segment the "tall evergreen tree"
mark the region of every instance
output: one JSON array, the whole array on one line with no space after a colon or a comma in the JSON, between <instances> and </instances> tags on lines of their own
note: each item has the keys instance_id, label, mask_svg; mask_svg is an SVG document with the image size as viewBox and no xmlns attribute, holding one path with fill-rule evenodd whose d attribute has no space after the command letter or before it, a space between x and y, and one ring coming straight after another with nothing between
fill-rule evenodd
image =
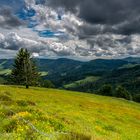
<instances>
[{"instance_id":1,"label":"tall evergreen tree","mask_svg":"<svg viewBox=\"0 0 140 140\"><path fill-rule=\"evenodd\" d=\"M35 64L35 63L31 57L31 54L27 51L29 50L21 48L18 53L15 60L15 63L14 63L11 75L12 82L13 84L22 85L26 85L26 88L29 88L29 86L34 86L38 85L38 82L40 74L38 73L37 68Z\"/></svg>"}]
</instances>

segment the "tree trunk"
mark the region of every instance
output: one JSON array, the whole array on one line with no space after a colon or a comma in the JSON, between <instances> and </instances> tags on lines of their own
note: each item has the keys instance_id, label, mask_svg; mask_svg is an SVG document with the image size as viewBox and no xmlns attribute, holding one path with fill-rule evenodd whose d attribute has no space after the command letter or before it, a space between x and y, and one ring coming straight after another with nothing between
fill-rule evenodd
<instances>
[{"instance_id":1,"label":"tree trunk","mask_svg":"<svg viewBox=\"0 0 140 140\"><path fill-rule=\"evenodd\" d=\"M26 89L30 88L29 87L29 85L26 85Z\"/></svg>"}]
</instances>

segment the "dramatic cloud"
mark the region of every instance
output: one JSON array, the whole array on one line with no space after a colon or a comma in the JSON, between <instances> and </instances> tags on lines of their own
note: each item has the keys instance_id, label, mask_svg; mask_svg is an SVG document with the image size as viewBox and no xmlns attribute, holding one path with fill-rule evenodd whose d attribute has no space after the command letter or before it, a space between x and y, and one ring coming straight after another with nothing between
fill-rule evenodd
<instances>
[{"instance_id":1,"label":"dramatic cloud","mask_svg":"<svg viewBox=\"0 0 140 140\"><path fill-rule=\"evenodd\" d=\"M72 41L68 41L64 43L62 43L58 40L54 39L47 39L47 40L43 38L38 38L35 42L35 40L28 39L23 37L21 37L15 33L10 33L6 35L0 34L0 47L1 49L14 50L19 50L19 48L26 48L30 51L35 54L39 54L36 56L51 56L49 55L58 56L68 56L77 55L75 54L80 55L76 50L77 46L80 44L82 44L82 42L80 42L77 40ZM84 46L88 44L83 44ZM82 51L81 53L83 53Z\"/></svg>"},{"instance_id":2,"label":"dramatic cloud","mask_svg":"<svg viewBox=\"0 0 140 140\"><path fill-rule=\"evenodd\" d=\"M18 0L20 1L12 0L6 0L4 1L0 1L0 51L5 53L7 49L6 55L8 56L12 56L22 47L26 48L32 52L34 56L39 57L64 57L88 59L101 58L117 58L131 56L140 56L140 13L140 2L137 0L108 0L104 1L100 0ZM2 57L2 53L0 53L0 57Z\"/></svg>"},{"instance_id":3,"label":"dramatic cloud","mask_svg":"<svg viewBox=\"0 0 140 140\"><path fill-rule=\"evenodd\" d=\"M105 25L105 30L103 31L116 33L120 34L124 34L139 33L140 31L139 27L140 17L140 1L138 0L104 0L106 1L98 0L73 0L69 1L63 0L49 0L49 4L57 9L57 8L62 7L63 7L67 10L72 12L82 19L86 22L90 24L98 25ZM101 30L99 26L97 30Z\"/></svg>"},{"instance_id":4,"label":"dramatic cloud","mask_svg":"<svg viewBox=\"0 0 140 140\"><path fill-rule=\"evenodd\" d=\"M138 35L134 35L126 37L127 36L117 35L110 35L112 34L104 35L99 35L87 40L88 41L82 40L78 41L78 39L66 41L67 42L61 42L58 40L54 39L50 39L38 38L36 41L22 37L21 37L15 33L10 33L5 36L2 34L0 34L0 48L4 50L13 51L13 52L17 50L22 47L26 48L33 53L34 56L39 56L44 57L42 56L53 57L63 57L63 56L67 57L71 56L79 58L81 57L83 59L85 56L87 60L95 57L106 58L118 57L134 55L135 56L140 55L140 36Z\"/></svg>"}]
</instances>

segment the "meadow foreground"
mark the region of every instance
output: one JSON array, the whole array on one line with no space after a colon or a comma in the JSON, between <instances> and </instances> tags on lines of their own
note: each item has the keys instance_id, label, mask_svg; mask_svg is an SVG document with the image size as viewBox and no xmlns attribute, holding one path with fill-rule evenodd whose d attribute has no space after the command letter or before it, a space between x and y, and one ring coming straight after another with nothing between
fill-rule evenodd
<instances>
[{"instance_id":1,"label":"meadow foreground","mask_svg":"<svg viewBox=\"0 0 140 140\"><path fill-rule=\"evenodd\" d=\"M33 140L70 140L132 140L140 140L140 104L125 100L108 97L94 95L90 94L75 92L60 90L40 88L35 88L25 89L24 87L8 86L0 86L0 140Z\"/></svg>"}]
</instances>

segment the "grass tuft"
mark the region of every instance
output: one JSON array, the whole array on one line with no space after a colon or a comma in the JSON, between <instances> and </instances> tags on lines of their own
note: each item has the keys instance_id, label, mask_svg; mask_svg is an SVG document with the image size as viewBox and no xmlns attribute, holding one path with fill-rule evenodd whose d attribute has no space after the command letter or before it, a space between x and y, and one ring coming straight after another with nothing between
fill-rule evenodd
<instances>
[{"instance_id":1,"label":"grass tuft","mask_svg":"<svg viewBox=\"0 0 140 140\"><path fill-rule=\"evenodd\" d=\"M5 95L0 95L0 101L12 101L12 100L9 96Z\"/></svg>"},{"instance_id":2,"label":"grass tuft","mask_svg":"<svg viewBox=\"0 0 140 140\"><path fill-rule=\"evenodd\" d=\"M59 140L92 140L91 136L88 136L86 135L73 132L72 132L69 134L60 136L58 139Z\"/></svg>"},{"instance_id":3,"label":"grass tuft","mask_svg":"<svg viewBox=\"0 0 140 140\"><path fill-rule=\"evenodd\" d=\"M17 105L20 106L35 106L37 104L35 102L22 100L20 100L16 101Z\"/></svg>"}]
</instances>

